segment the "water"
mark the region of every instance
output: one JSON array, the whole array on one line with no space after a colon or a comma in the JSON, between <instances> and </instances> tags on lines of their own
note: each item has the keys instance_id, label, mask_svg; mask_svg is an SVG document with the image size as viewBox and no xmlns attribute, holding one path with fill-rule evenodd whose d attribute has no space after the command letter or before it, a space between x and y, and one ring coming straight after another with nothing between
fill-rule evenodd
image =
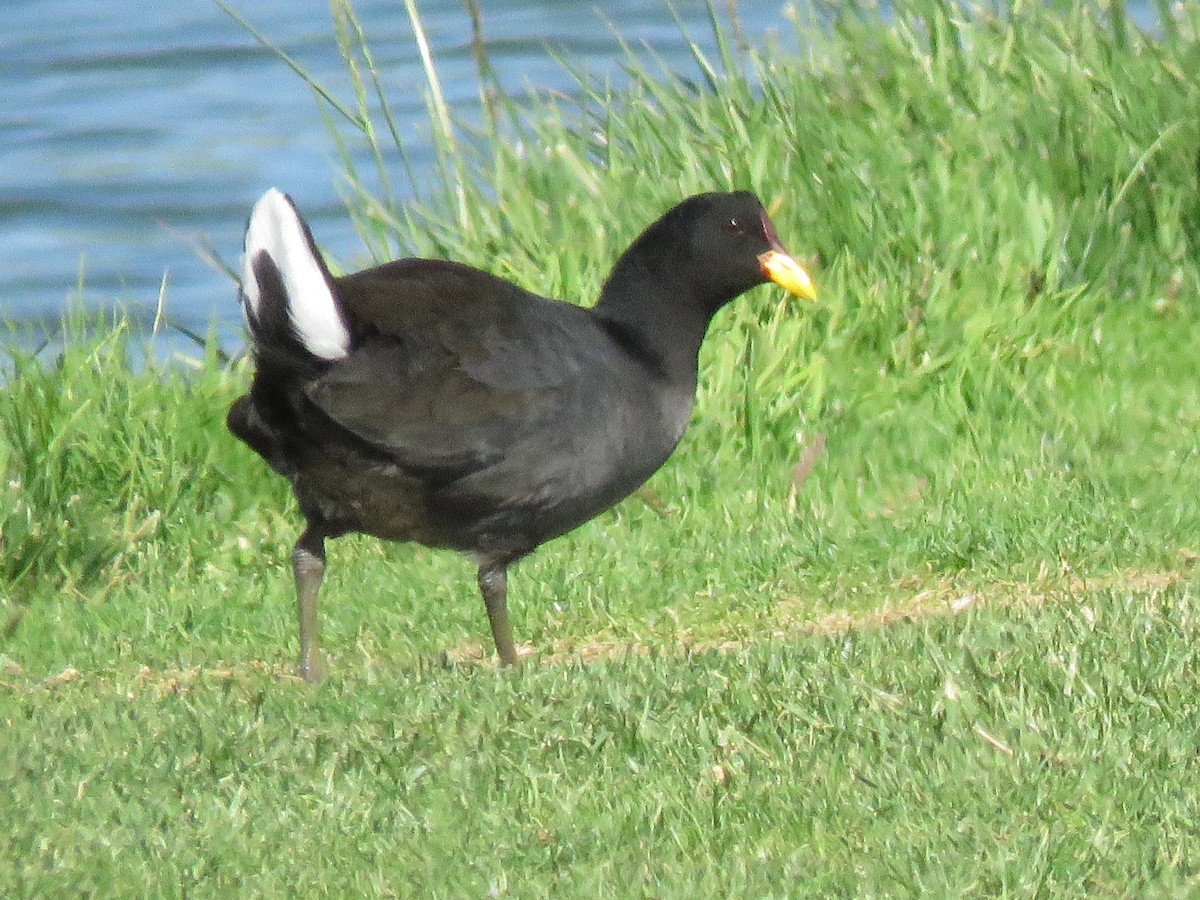
<instances>
[{"instance_id":1,"label":"water","mask_svg":"<svg viewBox=\"0 0 1200 900\"><path fill-rule=\"evenodd\" d=\"M56 321L80 284L89 307L124 305L140 318L151 320L165 279L166 312L172 320L202 332L215 322L225 344L237 346L241 321L231 282L206 264L185 237L206 237L225 260L236 263L245 218L253 201L270 185L295 195L324 247L342 261L363 260L363 252L337 194L335 149L307 85L213 4L200 0L169 4L153 0L7 0L0 44L0 319ZM611 23L630 42L645 42L677 72L696 71L683 38L666 4L629 0L603 5L565 0L482 2L490 60L512 92L569 90L573 81L547 51L547 44L595 74L618 74L621 51ZM401 0L361 0L356 6L419 175L432 167L419 56ZM238 0L235 5L246 18L348 102L351 96L326 3L315 0ZM477 106L478 82L470 50L470 21L457 0L425 0L419 5L447 98L460 111ZM757 41L773 30L791 33L780 4L746 2L740 13L748 36ZM710 51L714 49L703 2L675 0L692 36ZM403 182L403 168L396 159L392 179Z\"/></svg>"},{"instance_id":2,"label":"water","mask_svg":"<svg viewBox=\"0 0 1200 900\"><path fill-rule=\"evenodd\" d=\"M5 28L0 37L0 319L56 321L79 284L89 307L126 306L137 318L152 319L164 283L168 318L203 333L214 322L226 347L240 343L240 319L231 282L203 262L184 237L205 236L224 260L236 263L248 208L267 186L279 186L296 197L324 248L346 264L365 259L337 193L334 147L307 85L208 0L5 0ZM632 44L644 43L675 72L696 74L690 53L666 3L622 0L598 6L589 0L481 1L491 61L510 92L570 90L574 82L546 50L547 45L593 74L618 74L622 53L615 31ZM420 62L401 0L361 0L356 4L420 179L431 167ZM324 0L234 0L243 15L342 98L351 96ZM475 107L478 88L467 16L457 0L421 0L421 12L448 99L459 111ZM742 0L738 10L748 41L796 45L781 0ZM703 0L674 0L689 33L710 55L715 53ZM392 180L403 182L402 166L396 159Z\"/></svg>"}]
</instances>

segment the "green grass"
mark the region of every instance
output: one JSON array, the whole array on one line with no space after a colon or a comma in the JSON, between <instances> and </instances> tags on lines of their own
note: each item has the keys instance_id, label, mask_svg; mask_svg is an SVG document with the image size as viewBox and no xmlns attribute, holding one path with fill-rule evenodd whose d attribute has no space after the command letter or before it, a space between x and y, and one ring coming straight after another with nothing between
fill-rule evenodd
<instances>
[{"instance_id":1,"label":"green grass","mask_svg":"<svg viewBox=\"0 0 1200 900\"><path fill-rule=\"evenodd\" d=\"M23 691L11 697L0 769L12 787L0 800L8 823L6 893L178 896L267 895L535 896L1030 895L1137 895L1183 892L1197 866L1200 783L1195 741L1200 715L1195 691L1197 594L1190 587L1142 595L1098 591L1086 604L993 610L824 640L759 642L745 650L496 671L488 668L379 671L371 678L336 676L316 693L255 670L185 679L85 674L75 681Z\"/></svg>"},{"instance_id":2,"label":"green grass","mask_svg":"<svg viewBox=\"0 0 1200 900\"><path fill-rule=\"evenodd\" d=\"M1192 337L1200 323L1199 14L1188 4L1153 41L1081 0L963 16L952 3L903 0L891 21L838 3L819 30L799 15L800 56L773 49L698 60L699 82L683 82L631 58L632 85L619 91L581 77L581 102L498 99L487 108L481 133L465 134L430 101L442 174L402 207L388 194L398 158L383 100L394 86L373 66L349 7L335 3L336 32L359 89L326 107L347 163L342 180L369 253L442 255L479 265L543 293L591 301L616 253L662 209L695 190L751 187L767 200L789 249L815 261L823 305L814 313L761 288L720 316L705 346L695 424L650 490L523 561L510 582L514 627L532 660L512 674L471 661L490 645L470 563L453 555L350 537L332 543L321 616L332 676L315 691L291 678L297 639L288 558L300 519L282 481L223 430L224 411L250 375L210 350L192 365L129 367L138 339L123 321L71 322L54 358L11 349L0 418L0 894L518 895L1185 895L1199 890L1195 561L1200 550L1200 362ZM354 171L349 149L366 139L382 173ZM795 465L823 440L807 478Z\"/></svg>"}]
</instances>

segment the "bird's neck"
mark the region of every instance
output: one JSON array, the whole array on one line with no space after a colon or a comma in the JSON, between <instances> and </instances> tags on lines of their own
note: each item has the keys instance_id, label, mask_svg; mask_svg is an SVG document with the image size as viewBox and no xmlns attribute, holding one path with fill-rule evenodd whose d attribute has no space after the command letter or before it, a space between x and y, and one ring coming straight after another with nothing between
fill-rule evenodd
<instances>
[{"instance_id":1,"label":"bird's neck","mask_svg":"<svg viewBox=\"0 0 1200 900\"><path fill-rule=\"evenodd\" d=\"M617 342L655 373L679 385L695 385L699 351L713 313L692 295L692 287L682 280L665 277L663 272L649 272L634 266L619 266L613 272L603 290L594 311L601 323Z\"/></svg>"}]
</instances>

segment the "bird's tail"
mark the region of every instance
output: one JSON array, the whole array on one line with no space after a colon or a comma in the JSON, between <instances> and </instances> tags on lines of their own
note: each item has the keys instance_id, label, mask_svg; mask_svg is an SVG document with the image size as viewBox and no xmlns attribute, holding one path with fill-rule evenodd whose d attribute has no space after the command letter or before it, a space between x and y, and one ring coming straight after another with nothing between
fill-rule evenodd
<instances>
[{"instance_id":1,"label":"bird's tail","mask_svg":"<svg viewBox=\"0 0 1200 900\"><path fill-rule=\"evenodd\" d=\"M246 320L258 355L303 365L335 361L346 356L350 349L350 331L330 274L305 223L287 195L271 188L255 204L246 230L242 272L241 299Z\"/></svg>"}]
</instances>

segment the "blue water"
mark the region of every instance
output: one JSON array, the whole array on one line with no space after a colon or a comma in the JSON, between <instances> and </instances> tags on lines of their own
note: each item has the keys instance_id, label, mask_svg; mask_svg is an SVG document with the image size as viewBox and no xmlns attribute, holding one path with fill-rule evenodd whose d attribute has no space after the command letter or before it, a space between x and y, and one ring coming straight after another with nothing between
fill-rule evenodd
<instances>
[{"instance_id":1,"label":"blue water","mask_svg":"<svg viewBox=\"0 0 1200 900\"><path fill-rule=\"evenodd\" d=\"M203 333L214 322L227 347L240 341L240 318L231 281L202 261L187 239L205 238L226 262L237 263L243 225L252 202L270 185L294 195L324 248L345 264L366 260L338 196L335 149L308 86L209 0L6 0L0 43L0 319L56 321L81 284L83 301L91 307L125 306L137 317L152 320L163 284L168 319ZM656 0L595 2L481 0L490 59L507 90L518 93L570 90L575 83L548 51L548 46L589 72L620 78L621 39L648 47L675 72L696 75L695 64L669 8ZM420 180L432 166L419 56L401 0L360 0L356 5ZM234 0L245 17L344 100L352 98L325 0ZM462 113L476 106L479 87L470 47L470 22L458 0L422 0L419 5L449 102ZM796 46L792 23L784 17L782 0L742 0L738 9L747 40ZM674 0L689 35L711 55L716 54L703 0ZM403 183L403 166L395 159L393 181Z\"/></svg>"},{"instance_id":2,"label":"blue water","mask_svg":"<svg viewBox=\"0 0 1200 900\"><path fill-rule=\"evenodd\" d=\"M308 216L323 247L344 262L366 261L337 192L338 167L334 147L308 86L215 5L203 0L166 3L155 0L7 0L0 42L0 319L56 321L81 284L84 302L96 308L121 304L146 321L152 319L164 281L167 317L203 332L215 321L225 343L237 344L240 320L231 282L201 259L187 239L204 237L227 262L236 263L245 219L256 196L273 184L291 192ZM696 71L679 29L665 4L635 0L605 4L601 13L591 2L483 2L483 14L490 59L507 88L518 93L569 90L574 82L547 50L549 46L591 72L618 76L621 51L613 29L628 41L647 44L678 72ZM432 167L419 56L401 0L359 0L356 6L420 180ZM236 0L241 14L347 102L352 101L348 78L337 51L328 6L323 0ZM464 113L478 105L478 81L470 47L470 22L458 0L425 0L419 5L448 101ZM750 39L761 40L773 29L790 39L791 26L775 2L742 4L742 22ZM675 0L693 38L713 51L705 4L697 0ZM403 166L396 159L392 179L404 183Z\"/></svg>"}]
</instances>

